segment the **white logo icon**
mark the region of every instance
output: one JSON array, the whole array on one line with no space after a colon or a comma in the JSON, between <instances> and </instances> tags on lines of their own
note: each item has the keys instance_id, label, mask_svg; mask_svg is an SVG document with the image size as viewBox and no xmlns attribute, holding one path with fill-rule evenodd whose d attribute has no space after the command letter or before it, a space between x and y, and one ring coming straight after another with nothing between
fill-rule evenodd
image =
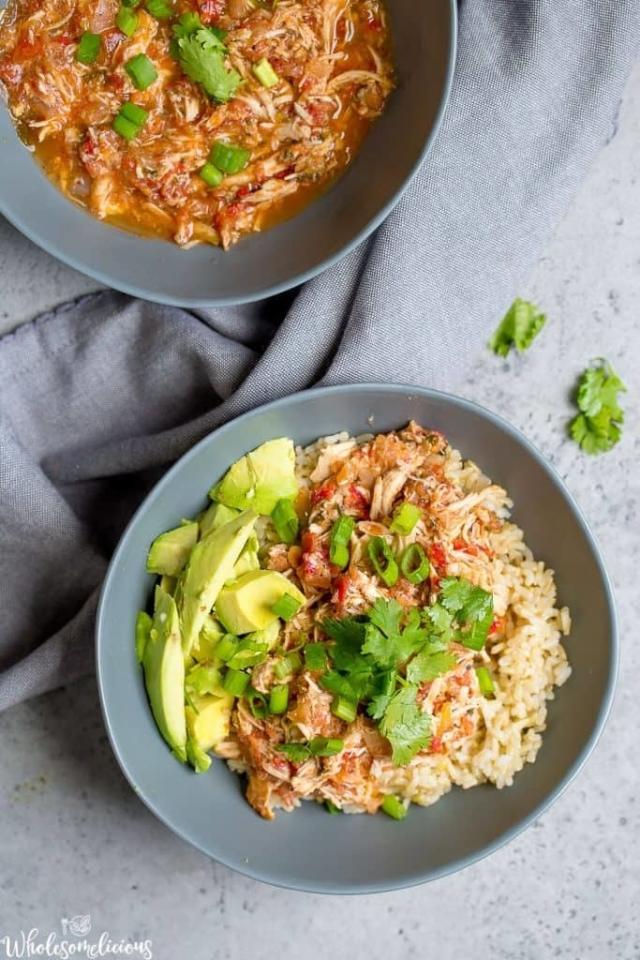
<instances>
[{"instance_id":1,"label":"white logo icon","mask_svg":"<svg viewBox=\"0 0 640 960\"><path fill-rule=\"evenodd\" d=\"M64 918L61 919L61 924L64 936L69 932L78 937L86 936L91 930L91 915L77 915L70 919Z\"/></svg>"}]
</instances>

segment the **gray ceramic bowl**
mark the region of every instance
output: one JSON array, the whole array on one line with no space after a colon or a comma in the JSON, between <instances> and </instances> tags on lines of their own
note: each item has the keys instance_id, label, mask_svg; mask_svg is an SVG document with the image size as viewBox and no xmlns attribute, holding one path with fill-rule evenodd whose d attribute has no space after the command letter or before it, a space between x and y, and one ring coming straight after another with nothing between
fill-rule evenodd
<instances>
[{"instance_id":1,"label":"gray ceramic bowl","mask_svg":"<svg viewBox=\"0 0 640 960\"><path fill-rule=\"evenodd\" d=\"M100 693L108 734L122 769L141 798L170 828L213 858L252 877L293 888L318 892L351 893L380 891L419 883L452 872L481 858L520 832L560 794L584 763L605 722L612 697L617 655L615 615L611 590L594 541L569 493L533 446L506 422L472 403L433 391L389 385L359 385L317 389L280 400L238 418L201 441L166 474L133 518L113 558L103 591L97 620L97 658ZM488 786L453 791L431 808L412 807L406 820L399 824L381 815L329 817L320 805L308 803L292 814L279 814L274 823L261 820L244 800L240 779L218 760L206 775L197 776L175 761L156 730L145 695L141 670L135 662L133 638L136 611L147 603L152 585L143 565L149 543L159 532L202 509L209 486L235 459L267 439L287 435L302 443L346 429L353 434L398 428L411 418L445 432L451 442L509 491L515 503L515 517L535 554L555 569L561 602L571 608L574 629L566 645L574 673L550 705L548 729L536 763L525 767L512 788L500 791Z\"/></svg>"},{"instance_id":2,"label":"gray ceramic bowl","mask_svg":"<svg viewBox=\"0 0 640 960\"><path fill-rule=\"evenodd\" d=\"M20 143L6 109L0 103L0 141L2 153L2 176L0 180L0 212L33 241L71 266L116 289L150 300L188 306L219 305L254 300L285 290L312 277L351 250L386 218L424 157L441 120L451 81L455 54L456 0L422 0L418 16L414 0L388 0L399 83L382 117L377 121L354 163L338 183L299 216L267 232L247 238L227 253L205 246L183 251L170 243L141 238L101 223L64 198L49 182Z\"/></svg>"}]
</instances>

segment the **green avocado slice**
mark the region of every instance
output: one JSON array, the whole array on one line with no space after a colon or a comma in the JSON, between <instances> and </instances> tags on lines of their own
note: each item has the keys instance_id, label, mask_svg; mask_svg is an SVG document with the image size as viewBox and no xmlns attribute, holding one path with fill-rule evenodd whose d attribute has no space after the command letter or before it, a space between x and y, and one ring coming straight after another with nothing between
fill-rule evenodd
<instances>
[{"instance_id":1,"label":"green avocado slice","mask_svg":"<svg viewBox=\"0 0 640 960\"><path fill-rule=\"evenodd\" d=\"M162 591L156 590L156 607L152 625L144 648L142 660L146 687L153 715L160 732L179 760L186 762L186 722L184 702L184 688L185 672L178 614L174 599Z\"/></svg>"},{"instance_id":2,"label":"green avocado slice","mask_svg":"<svg viewBox=\"0 0 640 960\"><path fill-rule=\"evenodd\" d=\"M215 531L238 515L239 511L226 506L221 503L212 503L202 515L199 520L200 530L200 537L203 538L211 532Z\"/></svg>"},{"instance_id":3,"label":"green avocado slice","mask_svg":"<svg viewBox=\"0 0 640 960\"><path fill-rule=\"evenodd\" d=\"M183 524L158 536L151 545L147 558L147 572L174 577L181 572L198 537L198 522L192 521Z\"/></svg>"},{"instance_id":4,"label":"green avocado slice","mask_svg":"<svg viewBox=\"0 0 640 960\"><path fill-rule=\"evenodd\" d=\"M250 508L262 515L270 515L279 499L294 498L299 490L295 474L295 452L293 442L287 438L279 438L266 442L234 463L222 479L208 492L211 498L229 507L240 509Z\"/></svg>"},{"instance_id":5,"label":"green avocado slice","mask_svg":"<svg viewBox=\"0 0 640 960\"><path fill-rule=\"evenodd\" d=\"M232 576L234 567L242 550L253 530L257 517L253 511L247 510L219 528L210 533L193 547L181 583L179 602L179 610L182 627L182 641L185 654L190 654L199 637L200 632L225 582Z\"/></svg>"},{"instance_id":6,"label":"green avocado slice","mask_svg":"<svg viewBox=\"0 0 640 960\"><path fill-rule=\"evenodd\" d=\"M295 585L280 573L270 570L256 570L245 574L237 580L225 586L219 594L216 605L217 617L230 632L237 635L264 630L279 618L271 607L285 594L291 595L300 603L305 602L305 597Z\"/></svg>"}]
</instances>

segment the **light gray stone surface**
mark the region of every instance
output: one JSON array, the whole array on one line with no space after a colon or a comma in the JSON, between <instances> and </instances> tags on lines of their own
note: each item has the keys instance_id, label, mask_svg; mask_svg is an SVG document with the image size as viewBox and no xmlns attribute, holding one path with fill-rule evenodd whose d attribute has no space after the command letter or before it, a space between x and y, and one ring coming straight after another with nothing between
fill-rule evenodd
<instances>
[{"instance_id":1,"label":"light gray stone surface","mask_svg":"<svg viewBox=\"0 0 640 960\"><path fill-rule=\"evenodd\" d=\"M154 958L271 960L278 955L396 960L417 957L541 960L552 957L605 960L640 958L640 818L638 674L640 670L638 565L640 561L638 401L640 386L640 71L636 71L628 90L618 136L603 153L522 294L538 301L549 312L550 322L529 355L504 362L479 347L477 368L458 390L510 418L543 450L575 493L601 543L616 588L621 627L622 655L618 692L611 720L589 764L569 791L533 828L489 859L453 877L411 891L353 899L295 894L251 882L213 863L174 837L144 808L124 782L105 740L93 680L18 707L0 717L2 776L0 780L0 936L34 926L60 931L60 918L91 913L94 927L116 938L152 938ZM55 303L96 286L40 252L5 223L0 223L1 329L7 329ZM589 359L604 354L615 364L628 385L626 426L620 447L605 457L588 459L565 437L565 425L571 413L570 387Z\"/></svg>"}]
</instances>

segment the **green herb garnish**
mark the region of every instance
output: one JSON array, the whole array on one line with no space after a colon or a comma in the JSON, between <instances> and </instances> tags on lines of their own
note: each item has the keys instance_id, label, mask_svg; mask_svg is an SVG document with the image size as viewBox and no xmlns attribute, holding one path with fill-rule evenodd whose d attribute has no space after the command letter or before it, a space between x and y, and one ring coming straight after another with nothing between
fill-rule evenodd
<instances>
[{"instance_id":1,"label":"green herb garnish","mask_svg":"<svg viewBox=\"0 0 640 960\"><path fill-rule=\"evenodd\" d=\"M598 454L611 450L620 440L624 414L618 403L618 393L627 391L625 385L606 360L601 360L598 364L587 368L580 378L577 394L577 404L581 412L574 418L570 425L570 435L587 454Z\"/></svg>"},{"instance_id":2,"label":"green herb garnish","mask_svg":"<svg viewBox=\"0 0 640 960\"><path fill-rule=\"evenodd\" d=\"M513 346L520 353L528 349L546 322L547 318L545 314L541 313L538 307L530 302L517 298L509 309L495 332L489 343L490 348L499 356L506 357Z\"/></svg>"},{"instance_id":3,"label":"green herb garnish","mask_svg":"<svg viewBox=\"0 0 640 960\"><path fill-rule=\"evenodd\" d=\"M183 71L189 78L198 83L211 98L219 102L226 102L234 96L241 82L241 76L236 70L226 67L225 62L226 47L218 34L209 28L200 26L192 31L192 24L187 25L179 24L174 28L175 43L172 49Z\"/></svg>"}]
</instances>

